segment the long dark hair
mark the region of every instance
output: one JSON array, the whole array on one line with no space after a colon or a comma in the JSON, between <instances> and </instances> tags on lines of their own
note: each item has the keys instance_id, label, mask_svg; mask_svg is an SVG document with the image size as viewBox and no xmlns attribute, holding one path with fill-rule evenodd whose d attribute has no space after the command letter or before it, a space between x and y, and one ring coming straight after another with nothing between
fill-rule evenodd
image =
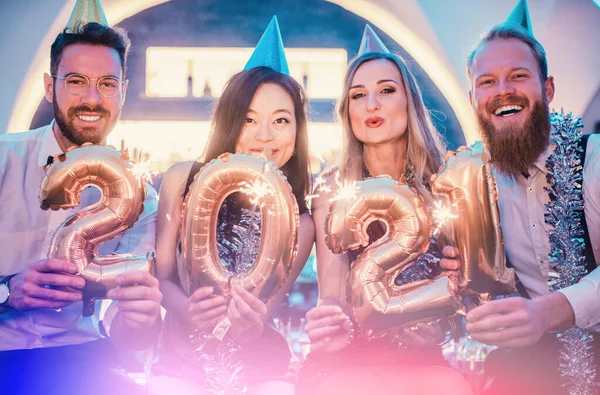
<instances>
[{"instance_id":1,"label":"long dark hair","mask_svg":"<svg viewBox=\"0 0 600 395\"><path fill-rule=\"evenodd\" d=\"M286 91L293 100L296 120L296 135L294 152L291 158L281 169L288 179L299 206L300 212L306 211L305 197L309 191L310 175L308 156L307 115L306 116L307 103L301 86L290 76L277 72L267 67L256 67L236 74L228 81L222 95L218 101L213 118L209 140L202 160L207 163L226 152L235 152L236 143L241 134L250 104L259 86L266 83L272 83L276 84Z\"/></svg>"}]
</instances>

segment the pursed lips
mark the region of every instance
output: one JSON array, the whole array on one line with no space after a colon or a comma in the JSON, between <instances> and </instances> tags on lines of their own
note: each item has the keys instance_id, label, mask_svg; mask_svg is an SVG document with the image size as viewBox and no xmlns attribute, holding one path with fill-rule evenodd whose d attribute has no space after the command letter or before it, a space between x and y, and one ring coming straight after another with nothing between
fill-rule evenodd
<instances>
[{"instance_id":1,"label":"pursed lips","mask_svg":"<svg viewBox=\"0 0 600 395\"><path fill-rule=\"evenodd\" d=\"M384 119L380 117L370 117L365 121L365 125L370 128L377 128L383 124L384 123Z\"/></svg>"}]
</instances>

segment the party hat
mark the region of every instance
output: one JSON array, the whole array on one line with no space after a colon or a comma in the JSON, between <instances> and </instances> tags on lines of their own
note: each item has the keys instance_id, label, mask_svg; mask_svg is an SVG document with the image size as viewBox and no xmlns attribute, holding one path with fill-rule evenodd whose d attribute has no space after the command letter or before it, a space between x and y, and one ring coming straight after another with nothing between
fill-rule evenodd
<instances>
[{"instance_id":1,"label":"party hat","mask_svg":"<svg viewBox=\"0 0 600 395\"><path fill-rule=\"evenodd\" d=\"M278 23L276 15L273 17L259 41L250 58L244 68L244 70L249 70L256 67L265 66L283 74L289 75L289 71Z\"/></svg>"},{"instance_id":2,"label":"party hat","mask_svg":"<svg viewBox=\"0 0 600 395\"><path fill-rule=\"evenodd\" d=\"M519 1L508 17L505 23L516 24L525 28L533 37L533 32L530 17L528 8L526 0L519 0Z\"/></svg>"},{"instance_id":3,"label":"party hat","mask_svg":"<svg viewBox=\"0 0 600 395\"><path fill-rule=\"evenodd\" d=\"M372 28L367 24L365 27L360 46L358 53L359 56L369 52L382 53L391 53L388 49L383 43Z\"/></svg>"},{"instance_id":4,"label":"party hat","mask_svg":"<svg viewBox=\"0 0 600 395\"><path fill-rule=\"evenodd\" d=\"M91 22L95 22L108 27L108 23L101 4L99 0L77 0L74 8L66 27L66 31L70 33L76 33L77 27Z\"/></svg>"}]
</instances>

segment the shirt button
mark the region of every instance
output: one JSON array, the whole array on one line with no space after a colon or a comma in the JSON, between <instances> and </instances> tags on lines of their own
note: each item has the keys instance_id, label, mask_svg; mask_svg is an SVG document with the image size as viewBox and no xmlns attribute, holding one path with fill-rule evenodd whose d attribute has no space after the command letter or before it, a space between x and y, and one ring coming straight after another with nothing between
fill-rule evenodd
<instances>
[{"instance_id":1,"label":"shirt button","mask_svg":"<svg viewBox=\"0 0 600 395\"><path fill-rule=\"evenodd\" d=\"M533 189L534 188L530 187L529 186L528 191L532 192L530 191L533 191Z\"/></svg>"},{"instance_id":2,"label":"shirt button","mask_svg":"<svg viewBox=\"0 0 600 395\"><path fill-rule=\"evenodd\" d=\"M535 222L534 224L532 224L533 227L537 227L536 226Z\"/></svg>"}]
</instances>

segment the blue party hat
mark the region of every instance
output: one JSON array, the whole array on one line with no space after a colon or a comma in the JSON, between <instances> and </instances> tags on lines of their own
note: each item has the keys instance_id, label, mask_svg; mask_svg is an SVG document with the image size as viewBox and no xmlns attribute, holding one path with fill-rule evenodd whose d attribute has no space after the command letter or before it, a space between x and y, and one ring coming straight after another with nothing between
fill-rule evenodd
<instances>
[{"instance_id":1,"label":"blue party hat","mask_svg":"<svg viewBox=\"0 0 600 395\"><path fill-rule=\"evenodd\" d=\"M526 0L519 0L519 1L508 17L505 23L516 24L525 28L533 37L533 32L528 8Z\"/></svg>"},{"instance_id":2,"label":"blue party hat","mask_svg":"<svg viewBox=\"0 0 600 395\"><path fill-rule=\"evenodd\" d=\"M91 22L95 22L108 27L108 23L101 4L99 0L77 0L74 8L66 27L67 32L72 33L76 33L76 30L81 26Z\"/></svg>"},{"instance_id":3,"label":"blue party hat","mask_svg":"<svg viewBox=\"0 0 600 395\"><path fill-rule=\"evenodd\" d=\"M278 23L276 15L273 17L259 41L254 51L244 68L244 70L249 70L256 67L265 66L283 74L289 75L289 71Z\"/></svg>"},{"instance_id":4,"label":"blue party hat","mask_svg":"<svg viewBox=\"0 0 600 395\"><path fill-rule=\"evenodd\" d=\"M383 43L372 28L367 24L365 27L360 46L358 53L358 56L371 52L378 53L391 53L388 49Z\"/></svg>"}]
</instances>

